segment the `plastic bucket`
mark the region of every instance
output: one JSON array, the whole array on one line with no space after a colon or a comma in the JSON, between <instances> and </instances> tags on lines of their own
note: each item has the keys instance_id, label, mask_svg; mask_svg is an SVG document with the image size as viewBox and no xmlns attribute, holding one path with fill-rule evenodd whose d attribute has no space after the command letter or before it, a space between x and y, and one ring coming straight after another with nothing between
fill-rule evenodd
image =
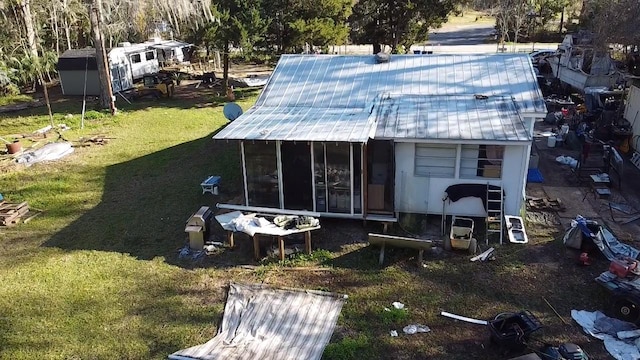
<instances>
[{"instance_id":1,"label":"plastic bucket","mask_svg":"<svg viewBox=\"0 0 640 360\"><path fill-rule=\"evenodd\" d=\"M548 137L547 146L550 148L554 148L556 144L556 136L554 135Z\"/></svg>"},{"instance_id":2,"label":"plastic bucket","mask_svg":"<svg viewBox=\"0 0 640 360\"><path fill-rule=\"evenodd\" d=\"M7 149L9 154L15 154L21 151L22 148L21 143L16 141L12 143L6 144Z\"/></svg>"}]
</instances>

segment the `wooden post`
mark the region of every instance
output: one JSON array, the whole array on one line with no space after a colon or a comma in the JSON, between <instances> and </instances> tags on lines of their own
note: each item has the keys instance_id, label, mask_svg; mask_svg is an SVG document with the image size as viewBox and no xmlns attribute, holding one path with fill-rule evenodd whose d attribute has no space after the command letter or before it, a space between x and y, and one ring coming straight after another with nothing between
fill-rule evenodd
<instances>
[{"instance_id":1,"label":"wooden post","mask_svg":"<svg viewBox=\"0 0 640 360\"><path fill-rule=\"evenodd\" d=\"M230 248L234 248L235 245L234 240L234 235L233 231L227 231L227 238Z\"/></svg>"},{"instance_id":2,"label":"wooden post","mask_svg":"<svg viewBox=\"0 0 640 360\"><path fill-rule=\"evenodd\" d=\"M420 249L418 255L418 267L422 267L423 263L423 256L424 250Z\"/></svg>"},{"instance_id":3,"label":"wooden post","mask_svg":"<svg viewBox=\"0 0 640 360\"><path fill-rule=\"evenodd\" d=\"M257 234L256 233L253 237L254 252L254 256L256 260L259 260L260 258L260 252L259 243L259 239Z\"/></svg>"},{"instance_id":4,"label":"wooden post","mask_svg":"<svg viewBox=\"0 0 640 360\"><path fill-rule=\"evenodd\" d=\"M367 143L363 144L363 149L362 154L363 152L362 167L362 181L363 187L362 191L363 201L363 212L364 226L366 226L366 221L368 209L368 152Z\"/></svg>"},{"instance_id":5,"label":"wooden post","mask_svg":"<svg viewBox=\"0 0 640 360\"><path fill-rule=\"evenodd\" d=\"M311 248L311 231L306 231L304 235L305 237L305 250L307 254L311 254L312 249Z\"/></svg>"},{"instance_id":6,"label":"wooden post","mask_svg":"<svg viewBox=\"0 0 640 360\"><path fill-rule=\"evenodd\" d=\"M279 256L281 261L284 261L285 257L285 256L284 249L285 251L284 244L284 237L282 236L278 236L279 250Z\"/></svg>"},{"instance_id":7,"label":"wooden post","mask_svg":"<svg viewBox=\"0 0 640 360\"><path fill-rule=\"evenodd\" d=\"M383 242L381 246L381 248L379 258L379 265L382 265L384 261L385 243Z\"/></svg>"}]
</instances>

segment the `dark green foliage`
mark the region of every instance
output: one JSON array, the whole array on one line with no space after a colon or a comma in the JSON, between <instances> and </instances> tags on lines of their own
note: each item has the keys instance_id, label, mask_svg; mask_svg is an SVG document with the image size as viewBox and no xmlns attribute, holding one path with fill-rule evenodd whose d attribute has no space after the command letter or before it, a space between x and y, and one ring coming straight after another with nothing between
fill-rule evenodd
<instances>
[{"instance_id":1,"label":"dark green foliage","mask_svg":"<svg viewBox=\"0 0 640 360\"><path fill-rule=\"evenodd\" d=\"M415 1L405 0L361 0L354 6L353 13L350 19L352 40L357 43L366 44L374 44L374 52L378 52L377 45L390 45L393 52L398 52L402 49L407 49L413 44L427 40L429 28L438 26L446 21L448 15L455 10L459 0L419 0Z\"/></svg>"}]
</instances>

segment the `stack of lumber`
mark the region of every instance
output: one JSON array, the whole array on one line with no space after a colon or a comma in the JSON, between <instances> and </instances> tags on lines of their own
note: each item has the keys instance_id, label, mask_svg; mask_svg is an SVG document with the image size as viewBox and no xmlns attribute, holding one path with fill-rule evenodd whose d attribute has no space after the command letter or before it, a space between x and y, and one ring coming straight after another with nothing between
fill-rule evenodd
<instances>
[{"instance_id":1,"label":"stack of lumber","mask_svg":"<svg viewBox=\"0 0 640 360\"><path fill-rule=\"evenodd\" d=\"M0 226L13 226L20 222L24 218L26 218L29 211L29 207L27 202L17 203L11 203L3 201L0 201Z\"/></svg>"}]
</instances>

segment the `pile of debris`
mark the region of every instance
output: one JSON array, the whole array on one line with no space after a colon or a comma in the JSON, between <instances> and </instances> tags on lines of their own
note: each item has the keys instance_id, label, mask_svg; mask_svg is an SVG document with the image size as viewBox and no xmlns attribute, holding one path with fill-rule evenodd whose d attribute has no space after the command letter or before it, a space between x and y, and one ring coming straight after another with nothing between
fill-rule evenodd
<instances>
[{"instance_id":1,"label":"pile of debris","mask_svg":"<svg viewBox=\"0 0 640 360\"><path fill-rule=\"evenodd\" d=\"M106 145L109 141L109 140L114 138L108 137L104 135L96 135L88 138L82 137L75 142L72 146L75 147L87 147L93 145Z\"/></svg>"},{"instance_id":2,"label":"pile of debris","mask_svg":"<svg viewBox=\"0 0 640 360\"><path fill-rule=\"evenodd\" d=\"M40 213L35 213L30 210L27 202L17 203L10 203L0 199L0 226L4 226L8 227L13 226L17 224L21 221L25 223L29 221Z\"/></svg>"}]
</instances>

